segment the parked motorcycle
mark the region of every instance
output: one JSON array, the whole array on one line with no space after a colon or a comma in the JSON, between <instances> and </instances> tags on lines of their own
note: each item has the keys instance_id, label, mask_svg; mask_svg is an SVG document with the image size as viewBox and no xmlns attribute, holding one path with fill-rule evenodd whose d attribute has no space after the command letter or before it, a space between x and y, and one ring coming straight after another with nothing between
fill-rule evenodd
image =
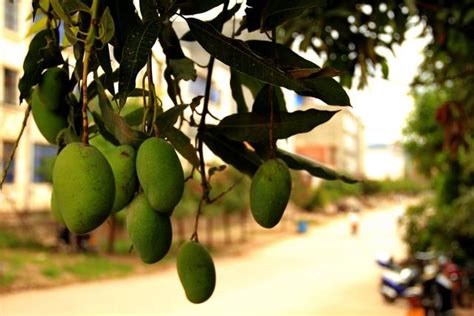
<instances>
[{"instance_id":1,"label":"parked motorcycle","mask_svg":"<svg viewBox=\"0 0 474 316\"><path fill-rule=\"evenodd\" d=\"M453 310L453 291L457 288L456 283L459 279L459 270L448 264L449 260L443 256L436 256L431 253L417 253L413 259L412 264L405 267L398 266L390 256L379 256L376 260L378 265L384 268L381 279L380 292L384 299L388 302L393 302L399 298L406 298L416 311L423 307L425 316L437 316L444 315L448 312Z\"/></svg>"},{"instance_id":2,"label":"parked motorcycle","mask_svg":"<svg viewBox=\"0 0 474 316\"><path fill-rule=\"evenodd\" d=\"M412 293L414 287L417 285L420 272L418 268L414 266L402 267L395 263L391 256L379 256L376 260L377 264L384 269L382 275L379 290L384 300L390 303L394 302L401 297L406 297Z\"/></svg>"}]
</instances>

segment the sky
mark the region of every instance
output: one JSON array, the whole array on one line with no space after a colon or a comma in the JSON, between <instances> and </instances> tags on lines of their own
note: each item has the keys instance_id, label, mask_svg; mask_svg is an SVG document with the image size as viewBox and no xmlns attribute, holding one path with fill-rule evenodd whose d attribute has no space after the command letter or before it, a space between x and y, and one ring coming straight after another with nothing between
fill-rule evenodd
<instances>
[{"instance_id":1,"label":"sky","mask_svg":"<svg viewBox=\"0 0 474 316\"><path fill-rule=\"evenodd\" d=\"M429 39L418 37L420 29L416 28L406 33L407 39L402 45L395 48L394 51L395 55L387 55L389 63L390 73L388 80L382 79L381 75L375 78L370 78L368 86L362 90L358 90L354 88L348 91L353 107L353 112L360 117L365 127L365 139L367 145L378 144L391 144L401 139L402 135L402 130L406 119L412 110L414 105L414 99L409 95L410 89L409 84L417 73L419 64L423 61L422 51Z\"/></svg>"}]
</instances>

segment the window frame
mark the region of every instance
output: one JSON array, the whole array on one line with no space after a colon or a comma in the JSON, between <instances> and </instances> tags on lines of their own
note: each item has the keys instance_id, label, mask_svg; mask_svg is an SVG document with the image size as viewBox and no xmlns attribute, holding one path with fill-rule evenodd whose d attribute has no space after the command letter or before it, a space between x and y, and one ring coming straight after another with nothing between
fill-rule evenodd
<instances>
[{"instance_id":1,"label":"window frame","mask_svg":"<svg viewBox=\"0 0 474 316\"><path fill-rule=\"evenodd\" d=\"M8 161L15 146L15 142L14 141L6 140L2 140L1 143L1 155L0 164L2 168L2 177L3 175L3 171ZM16 180L16 154L13 158L5 180L5 184L14 184ZM11 146L11 149L7 151L6 148L8 147Z\"/></svg>"},{"instance_id":2,"label":"window frame","mask_svg":"<svg viewBox=\"0 0 474 316\"><path fill-rule=\"evenodd\" d=\"M3 15L4 21L3 25L6 30L13 32L18 32L19 30L19 22L20 8L19 1L17 0L11 2L10 0L4 0L4 13Z\"/></svg>"},{"instance_id":3,"label":"window frame","mask_svg":"<svg viewBox=\"0 0 474 316\"><path fill-rule=\"evenodd\" d=\"M32 170L31 177L31 182L35 184L39 184L50 183L50 180L43 178L38 172L39 168L41 165L41 159L45 157L56 157L57 153L57 149L56 146L40 143L33 143L32 167L31 172ZM38 156L37 153L39 152L38 148L42 148L43 154L49 151L50 154L42 155Z\"/></svg>"},{"instance_id":4,"label":"window frame","mask_svg":"<svg viewBox=\"0 0 474 316\"><path fill-rule=\"evenodd\" d=\"M2 99L4 104L9 105L16 105L18 96L18 87L17 89L19 75L19 71L11 67L5 66L3 68L3 95ZM8 72L12 73L14 77L7 76ZM13 81L10 83L8 82Z\"/></svg>"}]
</instances>

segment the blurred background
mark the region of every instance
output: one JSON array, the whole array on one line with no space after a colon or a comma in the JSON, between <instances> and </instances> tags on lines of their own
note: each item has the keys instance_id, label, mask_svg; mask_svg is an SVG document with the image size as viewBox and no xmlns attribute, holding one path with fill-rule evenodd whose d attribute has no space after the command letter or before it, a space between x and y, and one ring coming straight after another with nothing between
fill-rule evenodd
<instances>
[{"instance_id":1,"label":"blurred background","mask_svg":"<svg viewBox=\"0 0 474 316\"><path fill-rule=\"evenodd\" d=\"M411 315L440 315L455 310L458 315L473 315L474 265L474 157L473 144L474 4L471 0L448 3L444 1L328 1L328 10L307 12L294 22L285 24L278 32L281 42L291 46L307 59L342 71L339 77L351 97L352 109L343 109L328 122L307 133L281 142L283 147L360 180L355 184L316 179L303 172L294 172L291 201L281 223L275 229L267 230L256 226L248 207L249 180L230 167L225 168L207 152L211 166L217 166L212 185L215 196L234 186L223 198L205 208L199 231L200 239L216 257L218 283L214 297L199 307L187 302L176 275L174 262L177 246L191 236L201 192L199 180L187 181L183 199L173 213L173 249L164 260L152 266L142 264L133 252L124 226L126 211L118 212L96 231L86 236L73 236L50 213L51 172L58 149L46 141L30 118L15 155L11 157L23 120L25 105L18 106L18 83L31 36L45 20L40 16L30 23L31 2L24 0L0 0L0 156L3 170L9 164L0 195L0 315L70 315L114 314L209 315L236 314L263 315L402 315L419 312ZM217 62L212 84L211 111L217 118L229 114L235 107L229 84L230 76L227 66ZM285 90L284 96L289 109L327 108L322 104ZM181 88L186 101L205 90L205 73L198 70L197 80L185 82ZM186 55L197 61L209 58L198 44L183 42ZM158 44L154 49L157 72L163 70L165 58ZM164 82L157 76L165 106L171 106ZM178 18L173 24L183 35L187 30L186 24ZM138 106L140 98L131 98ZM244 95L251 100L250 90ZM232 31L230 23L224 30Z\"/></svg>"}]
</instances>

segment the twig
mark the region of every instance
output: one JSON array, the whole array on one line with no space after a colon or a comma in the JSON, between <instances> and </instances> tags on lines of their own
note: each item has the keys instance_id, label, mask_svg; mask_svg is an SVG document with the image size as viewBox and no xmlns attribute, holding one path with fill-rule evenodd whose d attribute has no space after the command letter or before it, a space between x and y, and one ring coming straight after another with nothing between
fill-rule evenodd
<instances>
[{"instance_id":1,"label":"twig","mask_svg":"<svg viewBox=\"0 0 474 316\"><path fill-rule=\"evenodd\" d=\"M31 112L31 106L29 103L28 106L25 111L24 118L22 124L21 129L14 144L13 149L7 162L3 171L2 179L0 185L0 190L1 190L6 180L7 174L11 166L11 164L14 158L17 148L22 137L25 129L26 128L28 119Z\"/></svg>"},{"instance_id":2,"label":"twig","mask_svg":"<svg viewBox=\"0 0 474 316\"><path fill-rule=\"evenodd\" d=\"M196 168L193 166L189 175L190 176L187 176L184 180L184 182L186 182L192 179L193 179L194 175L194 172Z\"/></svg>"},{"instance_id":3,"label":"twig","mask_svg":"<svg viewBox=\"0 0 474 316\"><path fill-rule=\"evenodd\" d=\"M89 64L90 57L93 51L96 34L95 33L95 28L97 24L98 11L99 5L100 0L93 0L91 11L91 20L86 40L85 51L83 62L82 83L82 127L83 125L82 143L86 145L88 144L88 138L89 134L88 129L88 118L87 114L88 106L87 83L87 79Z\"/></svg>"},{"instance_id":4,"label":"twig","mask_svg":"<svg viewBox=\"0 0 474 316\"><path fill-rule=\"evenodd\" d=\"M206 84L203 107L202 115L199 123L197 137L197 147L200 163L199 171L201 176L201 185L203 190L201 198L199 204L195 220L194 231L191 239L198 241L198 228L199 220L202 210L202 206L204 201L209 202L210 200L209 196L210 190L210 186L207 178L203 146L203 142L202 137L199 135L204 132L206 128L206 124L205 120L209 110L210 92L211 88L213 68L215 60L214 56L211 56L207 67L208 71L207 73ZM229 2L230 1L226 0L224 4L222 17L224 16L228 8ZM224 22L222 19L219 29L222 30Z\"/></svg>"},{"instance_id":5,"label":"twig","mask_svg":"<svg viewBox=\"0 0 474 316\"><path fill-rule=\"evenodd\" d=\"M200 215L202 211L202 207L204 202L204 200L202 197L201 199L198 206L198 210L196 218L194 227L194 231L191 237L191 240L198 242L199 242L198 235L198 230L199 216L197 215Z\"/></svg>"},{"instance_id":6,"label":"twig","mask_svg":"<svg viewBox=\"0 0 474 316\"><path fill-rule=\"evenodd\" d=\"M210 199L209 203L213 203L215 202L224 196L236 187L244 178L242 176L239 180L234 183L226 190L222 192L214 198L212 199Z\"/></svg>"},{"instance_id":7,"label":"twig","mask_svg":"<svg viewBox=\"0 0 474 316\"><path fill-rule=\"evenodd\" d=\"M83 130L82 139L82 143L86 145L88 144L88 139L89 135L88 128L88 119L87 112L88 106L87 83L87 79L89 60L91 53L91 49L88 49L89 45L86 45L86 51L84 57L83 67L82 80L82 124Z\"/></svg>"},{"instance_id":8,"label":"twig","mask_svg":"<svg viewBox=\"0 0 474 316\"><path fill-rule=\"evenodd\" d=\"M269 132L270 152L270 157L273 158L275 157L275 153L276 151L274 147L273 141L274 115L274 110L273 97L274 89L275 88L271 87L270 92L271 92L269 97L270 105L270 123ZM276 31L273 27L272 32L272 33L273 54L276 55Z\"/></svg>"}]
</instances>

